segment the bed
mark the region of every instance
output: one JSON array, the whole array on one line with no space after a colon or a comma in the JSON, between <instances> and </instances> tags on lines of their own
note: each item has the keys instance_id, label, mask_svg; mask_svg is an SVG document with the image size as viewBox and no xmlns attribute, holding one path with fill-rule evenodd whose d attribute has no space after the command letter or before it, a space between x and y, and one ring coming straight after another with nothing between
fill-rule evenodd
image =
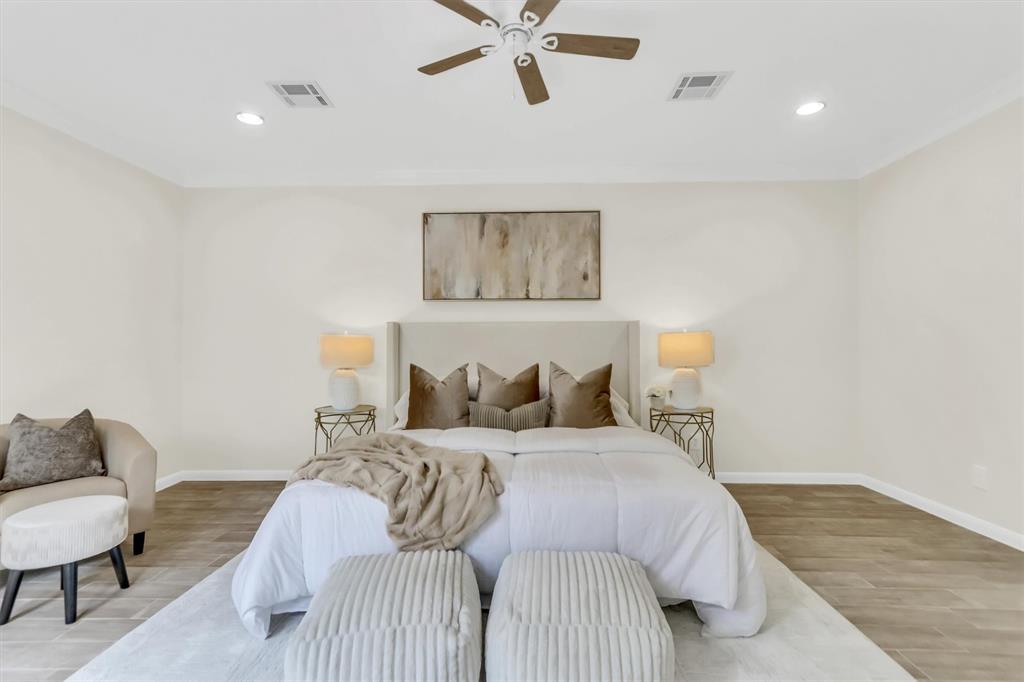
<instances>
[{"instance_id":1,"label":"bed","mask_svg":"<svg viewBox=\"0 0 1024 682\"><path fill-rule=\"evenodd\" d=\"M500 472L507 491L498 498L498 511L461 547L473 563L481 591L490 593L503 560L511 552L532 549L612 551L631 557L644 565L655 592L664 605L692 600L709 636L748 636L757 633L766 615L766 598L754 544L742 512L725 488L702 473L671 441L629 424L592 429L546 428L514 432L469 427L444 430L402 430L403 434L430 445L486 453ZM257 638L269 634L272 614L304 610L334 563L340 557L396 551L385 530L386 508L382 503L356 490L318 481L301 481L286 488L272 506L237 569L231 595L245 628ZM639 415L637 322L478 323L388 323L388 406L394 405L407 387L409 363L443 374L463 362L479 361L500 372L511 374L534 362L557 362L575 374L612 361L612 388L627 398L634 421Z\"/></svg>"}]
</instances>

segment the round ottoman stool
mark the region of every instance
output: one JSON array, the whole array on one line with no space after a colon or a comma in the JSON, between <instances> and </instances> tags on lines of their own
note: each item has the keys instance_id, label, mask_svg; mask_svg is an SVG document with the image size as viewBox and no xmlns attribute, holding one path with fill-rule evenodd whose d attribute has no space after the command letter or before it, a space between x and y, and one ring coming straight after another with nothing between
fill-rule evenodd
<instances>
[{"instance_id":1,"label":"round ottoman stool","mask_svg":"<svg viewBox=\"0 0 1024 682\"><path fill-rule=\"evenodd\" d=\"M31 507L8 517L0 530L0 562L10 571L0 613L0 626L8 622L25 571L60 565L65 609L65 623L73 623L77 616L77 562L108 551L121 589L130 587L120 544L127 538L128 524L127 499L117 496L97 495L69 498Z\"/></svg>"}]
</instances>

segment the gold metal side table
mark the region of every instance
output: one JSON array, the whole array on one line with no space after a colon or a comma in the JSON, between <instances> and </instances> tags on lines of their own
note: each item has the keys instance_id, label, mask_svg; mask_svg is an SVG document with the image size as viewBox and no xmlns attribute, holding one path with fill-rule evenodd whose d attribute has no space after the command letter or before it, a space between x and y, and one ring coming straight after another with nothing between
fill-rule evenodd
<instances>
[{"instance_id":1,"label":"gold metal side table","mask_svg":"<svg viewBox=\"0 0 1024 682\"><path fill-rule=\"evenodd\" d=\"M715 479L715 471L713 442L714 434L714 409L709 407L698 407L690 409L675 408L667 405L661 408L650 408L650 431L663 434L666 429L670 430L675 444L680 447L689 455L691 451L691 443L699 435L701 439L701 460L697 467L702 468L706 463L711 478Z\"/></svg>"},{"instance_id":2,"label":"gold metal side table","mask_svg":"<svg viewBox=\"0 0 1024 682\"><path fill-rule=\"evenodd\" d=\"M329 450L335 440L346 434L349 430L354 435L361 435L374 432L376 427L375 418L376 407L368 404L361 404L350 410L339 410L330 406L323 406L315 408L314 426L315 424L314 455L321 451L319 447L322 435L325 444L324 451Z\"/></svg>"}]
</instances>

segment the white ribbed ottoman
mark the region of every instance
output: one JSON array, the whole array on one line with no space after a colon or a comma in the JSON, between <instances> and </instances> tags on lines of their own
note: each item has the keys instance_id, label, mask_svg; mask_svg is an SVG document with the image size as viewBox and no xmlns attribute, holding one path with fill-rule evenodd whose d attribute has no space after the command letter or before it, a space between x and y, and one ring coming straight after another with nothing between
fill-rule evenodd
<instances>
[{"instance_id":1,"label":"white ribbed ottoman","mask_svg":"<svg viewBox=\"0 0 1024 682\"><path fill-rule=\"evenodd\" d=\"M641 564L615 553L533 551L511 554L502 564L491 601L486 632L486 674L488 682L521 681L545 681L638 680L671 682L674 674L674 646L671 631Z\"/></svg>"},{"instance_id":2,"label":"white ribbed ottoman","mask_svg":"<svg viewBox=\"0 0 1024 682\"><path fill-rule=\"evenodd\" d=\"M291 638L286 651L285 670L287 680L447 681L478 682L481 663L481 608L477 582L469 559L459 551L425 551L341 558L313 598L310 607Z\"/></svg>"},{"instance_id":3,"label":"white ribbed ottoman","mask_svg":"<svg viewBox=\"0 0 1024 682\"><path fill-rule=\"evenodd\" d=\"M126 498L118 496L98 495L69 498L34 506L14 514L4 520L0 536L0 563L10 569L6 589L0 611L0 626L8 622L25 571L60 565L65 607L65 623L73 623L77 616L77 561L108 551L121 588L130 587L120 545L128 534L128 507Z\"/></svg>"}]
</instances>

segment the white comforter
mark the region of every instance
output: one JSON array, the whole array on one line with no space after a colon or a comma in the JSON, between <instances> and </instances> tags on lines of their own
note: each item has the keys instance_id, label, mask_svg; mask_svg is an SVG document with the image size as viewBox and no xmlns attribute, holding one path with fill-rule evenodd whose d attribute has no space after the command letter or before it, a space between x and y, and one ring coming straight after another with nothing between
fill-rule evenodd
<instances>
[{"instance_id":1,"label":"white comforter","mask_svg":"<svg viewBox=\"0 0 1024 682\"><path fill-rule=\"evenodd\" d=\"M705 475L670 441L649 432L617 426L593 429L547 428L517 432L477 428L402 431L424 443L465 451L483 451L494 461L505 483L505 493L498 498L498 510L461 549L472 559L481 591L490 593L504 559L510 552L535 549L611 551L640 561L663 604L692 599L709 636L745 636L755 634L766 616L766 596L752 538L739 506L722 486ZM245 627L256 637L267 637L271 613L303 611L332 566L340 557L397 551L385 530L386 507L363 492L318 481L302 481L287 487L274 503L233 576L232 597Z\"/></svg>"}]
</instances>

